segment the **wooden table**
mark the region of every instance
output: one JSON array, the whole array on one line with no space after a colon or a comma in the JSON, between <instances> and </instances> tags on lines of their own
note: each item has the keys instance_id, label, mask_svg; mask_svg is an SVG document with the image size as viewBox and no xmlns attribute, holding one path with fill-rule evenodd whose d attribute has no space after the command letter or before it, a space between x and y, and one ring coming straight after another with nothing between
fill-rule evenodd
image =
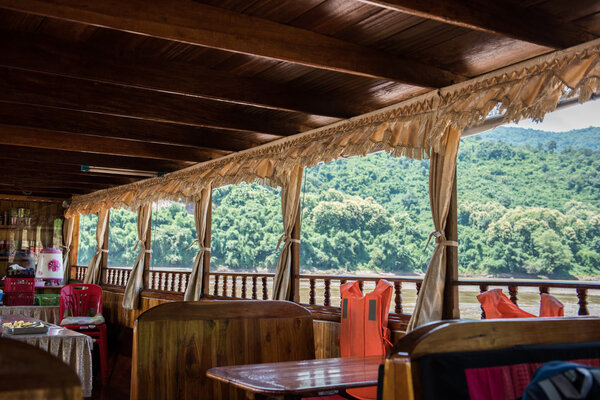
<instances>
[{"instance_id":1,"label":"wooden table","mask_svg":"<svg viewBox=\"0 0 600 400\"><path fill-rule=\"evenodd\" d=\"M251 395L287 398L296 398L328 391L376 385L377 383L379 365L385 361L383 356L370 356L368 357L351 357L257 364L217 367L206 372L208 377L230 384L247 391Z\"/></svg>"},{"instance_id":2,"label":"wooden table","mask_svg":"<svg viewBox=\"0 0 600 400\"><path fill-rule=\"evenodd\" d=\"M49 326L48 333L33 334L13 335L3 332L2 328L2 324L8 322L12 322L21 320L26 321L37 321L33 318L25 315L8 315L0 317L0 336L7 338L24 342L42 349L59 358L73 369L76 373L81 381L83 395L87 397L91 396L92 386L92 357L93 339L86 335L44 322Z\"/></svg>"}]
</instances>

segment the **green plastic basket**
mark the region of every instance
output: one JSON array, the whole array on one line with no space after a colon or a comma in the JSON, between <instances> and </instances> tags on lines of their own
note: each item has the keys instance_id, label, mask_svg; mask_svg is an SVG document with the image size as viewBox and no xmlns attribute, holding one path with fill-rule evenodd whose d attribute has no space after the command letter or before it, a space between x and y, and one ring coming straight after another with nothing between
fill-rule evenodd
<instances>
[{"instance_id":1,"label":"green plastic basket","mask_svg":"<svg viewBox=\"0 0 600 400\"><path fill-rule=\"evenodd\" d=\"M35 297L34 304L42 306L59 306L60 304L60 294L36 294Z\"/></svg>"}]
</instances>

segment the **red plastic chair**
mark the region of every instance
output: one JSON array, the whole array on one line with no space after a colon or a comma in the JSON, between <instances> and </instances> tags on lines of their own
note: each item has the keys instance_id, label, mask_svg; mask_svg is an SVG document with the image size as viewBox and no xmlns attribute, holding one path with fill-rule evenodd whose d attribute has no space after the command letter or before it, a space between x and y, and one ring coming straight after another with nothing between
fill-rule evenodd
<instances>
[{"instance_id":1,"label":"red plastic chair","mask_svg":"<svg viewBox=\"0 0 600 400\"><path fill-rule=\"evenodd\" d=\"M61 289L60 304L60 310L59 314L62 327L83 333L93 338L99 347L102 381L105 386L108 382L109 370L107 355L107 333L105 324L79 324L75 325L67 324L63 325L62 322L65 317L65 311L70 310L70 316L77 317L83 317L90 316L90 310L94 310L96 314L102 314L102 290L100 286L93 284L70 284L65 286Z\"/></svg>"}]
</instances>

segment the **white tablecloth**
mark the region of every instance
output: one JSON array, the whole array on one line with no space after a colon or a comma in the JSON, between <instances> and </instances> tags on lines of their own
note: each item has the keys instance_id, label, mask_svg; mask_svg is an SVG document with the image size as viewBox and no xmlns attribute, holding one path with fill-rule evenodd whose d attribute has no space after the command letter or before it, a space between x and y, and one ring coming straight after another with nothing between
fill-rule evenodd
<instances>
[{"instance_id":1,"label":"white tablecloth","mask_svg":"<svg viewBox=\"0 0 600 400\"><path fill-rule=\"evenodd\" d=\"M59 306L0 306L0 316L14 315L18 314L28 316L35 319L47 322L53 324L59 324Z\"/></svg>"},{"instance_id":2,"label":"white tablecloth","mask_svg":"<svg viewBox=\"0 0 600 400\"><path fill-rule=\"evenodd\" d=\"M89 336L54 325L50 324L48 332L43 334L13 335L2 333L2 337L21 341L42 349L59 358L74 369L81 381L82 385L82 390L84 397L90 397L92 390L92 359L93 339ZM11 322L14 320L18 320L23 316L14 315L2 317L2 322Z\"/></svg>"}]
</instances>

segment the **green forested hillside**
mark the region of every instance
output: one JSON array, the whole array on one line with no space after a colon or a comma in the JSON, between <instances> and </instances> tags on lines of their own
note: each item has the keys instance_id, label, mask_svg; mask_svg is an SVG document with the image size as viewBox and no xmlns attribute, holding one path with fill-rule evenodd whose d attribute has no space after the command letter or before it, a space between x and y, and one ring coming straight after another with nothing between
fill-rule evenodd
<instances>
[{"instance_id":1,"label":"green forested hillside","mask_svg":"<svg viewBox=\"0 0 600 400\"><path fill-rule=\"evenodd\" d=\"M458 158L459 254L460 269L463 274L523 274L556 277L600 276L600 131L596 128L563 134L527 132L518 128L501 128L494 131L462 140ZM404 273L424 271L433 246L423 252L427 236L432 230L428 193L428 162L391 157L386 154L375 154L368 157L344 159L306 170L302 204L302 231L301 262L305 271L339 271L374 270ZM275 247L282 230L279 190L253 185L238 185L216 189L213 194L212 265L229 267L237 270L274 269L277 256ZM178 203L156 207L153 217L153 266L190 267L196 249L185 250L195 237L191 208ZM95 237L88 241L82 236L80 252L92 251ZM121 232L110 237L125 241L130 233ZM119 256L111 248L111 258L116 262ZM135 229L134 219L126 225ZM123 256L122 261L127 264L131 259ZM113 216L123 211L113 210Z\"/></svg>"}]
</instances>

